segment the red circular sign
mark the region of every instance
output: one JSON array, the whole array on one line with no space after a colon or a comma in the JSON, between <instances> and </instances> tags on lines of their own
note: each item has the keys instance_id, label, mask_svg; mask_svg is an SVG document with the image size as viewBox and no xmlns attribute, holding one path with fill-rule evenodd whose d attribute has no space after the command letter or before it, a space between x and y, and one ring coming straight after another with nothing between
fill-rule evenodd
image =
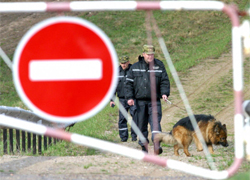
<instances>
[{"instance_id":1,"label":"red circular sign","mask_svg":"<svg viewBox=\"0 0 250 180\"><path fill-rule=\"evenodd\" d=\"M84 120L92 116L102 109L111 98L113 96L116 86L117 69L118 65L116 52L109 38L95 25L85 20L74 17L54 17L39 23L30 29L21 40L17 48L14 56L13 71L13 77L15 86L20 97L29 108L42 117L52 121L61 122L74 122Z\"/></svg>"}]
</instances>

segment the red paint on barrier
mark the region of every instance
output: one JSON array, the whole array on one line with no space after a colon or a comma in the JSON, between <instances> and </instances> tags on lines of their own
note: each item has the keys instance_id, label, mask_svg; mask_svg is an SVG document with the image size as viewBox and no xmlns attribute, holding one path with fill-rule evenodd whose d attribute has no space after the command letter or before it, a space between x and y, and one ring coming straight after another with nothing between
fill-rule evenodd
<instances>
[{"instance_id":1,"label":"red paint on barrier","mask_svg":"<svg viewBox=\"0 0 250 180\"><path fill-rule=\"evenodd\" d=\"M70 4L70 2L55 2L57 3L53 2L47 2L49 3L45 3L47 4L47 8L46 11L71 11Z\"/></svg>"},{"instance_id":2,"label":"red paint on barrier","mask_svg":"<svg viewBox=\"0 0 250 180\"><path fill-rule=\"evenodd\" d=\"M238 14L238 10L236 6L234 5L224 5L223 9L222 10L224 13L228 15L231 20L233 26L235 27L239 27L240 25Z\"/></svg>"},{"instance_id":3,"label":"red paint on barrier","mask_svg":"<svg viewBox=\"0 0 250 180\"><path fill-rule=\"evenodd\" d=\"M235 108L235 114L243 114L242 104L243 102L242 96L243 98L242 91L234 91L234 96L235 102L234 100L235 106L234 104Z\"/></svg>"},{"instance_id":4,"label":"red paint on barrier","mask_svg":"<svg viewBox=\"0 0 250 180\"><path fill-rule=\"evenodd\" d=\"M165 167L167 167L167 159L163 159L157 156L153 155L148 155L146 153L143 159L143 161L147 162L151 162L158 165Z\"/></svg>"},{"instance_id":5,"label":"red paint on barrier","mask_svg":"<svg viewBox=\"0 0 250 180\"><path fill-rule=\"evenodd\" d=\"M243 160L242 158L235 158L235 161L234 162L227 171L228 171L229 177L230 177L235 174L238 170Z\"/></svg>"},{"instance_id":6,"label":"red paint on barrier","mask_svg":"<svg viewBox=\"0 0 250 180\"><path fill-rule=\"evenodd\" d=\"M68 133L63 130L60 130L49 128L48 127L44 135L51 137L52 137L68 141L70 142L71 140L71 135L73 134Z\"/></svg>"},{"instance_id":7,"label":"red paint on barrier","mask_svg":"<svg viewBox=\"0 0 250 180\"><path fill-rule=\"evenodd\" d=\"M139 10L159 10L161 9L160 4L160 2L158 1L154 2L144 1L141 1L137 2L137 6L136 9Z\"/></svg>"}]
</instances>

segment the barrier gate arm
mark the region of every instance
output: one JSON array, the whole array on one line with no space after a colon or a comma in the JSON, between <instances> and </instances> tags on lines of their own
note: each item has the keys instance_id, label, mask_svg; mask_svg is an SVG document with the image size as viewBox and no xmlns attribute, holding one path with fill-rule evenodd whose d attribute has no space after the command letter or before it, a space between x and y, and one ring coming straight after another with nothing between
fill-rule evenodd
<instances>
[{"instance_id":1,"label":"barrier gate arm","mask_svg":"<svg viewBox=\"0 0 250 180\"><path fill-rule=\"evenodd\" d=\"M19 107L12 107L4 106L0 106L0 114L7 116L13 117L15 118L24 120L36 123L42 124L46 126L57 128L63 128L63 129L68 127L69 126L73 124L71 123L57 123L51 122L45 119L40 117L33 112L32 111L23 109Z\"/></svg>"},{"instance_id":2,"label":"barrier gate arm","mask_svg":"<svg viewBox=\"0 0 250 180\"><path fill-rule=\"evenodd\" d=\"M234 117L235 139L235 161L228 170L222 171L219 172L197 167L173 160L162 159L156 156L144 154L143 152L122 146L88 137L75 134L71 134L57 130L53 130L44 126L18 120L0 115L0 124L13 127L19 129L27 130L33 132L43 134L54 137L95 148L102 149L112 152L136 159L154 163L163 166L167 166L170 168L193 174L199 176L212 179L224 179L233 175L238 169L244 158L243 130L244 122L244 118L242 110L243 94L243 67L242 52L241 37L239 17L237 7L224 4L223 2L215 1L152 1L154 2L146 1L76 1L71 2L22 2L0 3L0 13L35 12L48 12L53 11L57 12L68 11L118 11L153 10L210 10L221 11L228 15L232 23L232 44L233 66L233 72L234 104L235 112ZM105 144L106 145L101 147L96 144ZM109 146L114 147L113 151ZM22 126L26 123L26 127Z\"/></svg>"},{"instance_id":3,"label":"barrier gate arm","mask_svg":"<svg viewBox=\"0 0 250 180\"><path fill-rule=\"evenodd\" d=\"M39 135L43 135L64 140L70 142L81 145L90 147L96 149L102 150L117 154L138 160L144 161L145 162L149 162L163 167L167 167L185 172L194 175L211 179L225 179L229 177L234 174L235 170L237 170L237 166L233 166L227 170L221 171L212 171L208 169L203 168L194 166L189 164L174 160L161 158L162 157L147 154L140 150L135 149L98 139L77 134L73 134L60 130L47 127L46 126L30 122L3 115L0 115L0 125L34 133ZM240 164L237 160L237 165Z\"/></svg>"},{"instance_id":4,"label":"barrier gate arm","mask_svg":"<svg viewBox=\"0 0 250 180\"><path fill-rule=\"evenodd\" d=\"M0 3L0 12L4 13L19 12L39 12L60 11L123 11L146 10L212 10L223 11L223 9L228 7L223 2L215 1L73 1L69 2L8 2Z\"/></svg>"}]
</instances>

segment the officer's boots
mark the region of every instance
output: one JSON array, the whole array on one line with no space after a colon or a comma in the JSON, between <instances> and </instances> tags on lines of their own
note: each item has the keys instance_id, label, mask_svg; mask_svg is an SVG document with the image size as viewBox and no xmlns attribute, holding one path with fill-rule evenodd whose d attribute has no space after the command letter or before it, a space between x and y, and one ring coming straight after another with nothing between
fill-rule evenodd
<instances>
[{"instance_id":1,"label":"officer's boots","mask_svg":"<svg viewBox=\"0 0 250 180\"><path fill-rule=\"evenodd\" d=\"M148 153L148 144L141 146L143 152Z\"/></svg>"},{"instance_id":2,"label":"officer's boots","mask_svg":"<svg viewBox=\"0 0 250 180\"><path fill-rule=\"evenodd\" d=\"M158 142L154 142L154 154L158 155L162 154L163 150L162 151L162 147L160 147L160 143Z\"/></svg>"}]
</instances>

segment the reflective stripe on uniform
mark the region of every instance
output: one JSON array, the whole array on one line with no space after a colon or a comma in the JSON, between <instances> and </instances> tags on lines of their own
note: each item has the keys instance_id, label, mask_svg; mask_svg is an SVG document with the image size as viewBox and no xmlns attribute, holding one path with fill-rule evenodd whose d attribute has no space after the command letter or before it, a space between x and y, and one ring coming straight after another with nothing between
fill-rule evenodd
<instances>
[{"instance_id":1,"label":"reflective stripe on uniform","mask_svg":"<svg viewBox=\"0 0 250 180\"><path fill-rule=\"evenodd\" d=\"M138 71L142 72L145 72L147 70L143 69L132 69L132 71L140 72Z\"/></svg>"},{"instance_id":2,"label":"reflective stripe on uniform","mask_svg":"<svg viewBox=\"0 0 250 180\"><path fill-rule=\"evenodd\" d=\"M146 72L146 70L144 69L132 69L132 71L139 72ZM162 72L162 70L148 70L148 72Z\"/></svg>"},{"instance_id":3,"label":"reflective stripe on uniform","mask_svg":"<svg viewBox=\"0 0 250 180\"><path fill-rule=\"evenodd\" d=\"M147 72L162 72L162 70L150 70Z\"/></svg>"},{"instance_id":4,"label":"reflective stripe on uniform","mask_svg":"<svg viewBox=\"0 0 250 180\"><path fill-rule=\"evenodd\" d=\"M161 133L161 131L152 131L152 133Z\"/></svg>"},{"instance_id":5,"label":"reflective stripe on uniform","mask_svg":"<svg viewBox=\"0 0 250 180\"><path fill-rule=\"evenodd\" d=\"M126 130L129 128L121 128L123 129L119 129L119 131Z\"/></svg>"},{"instance_id":6,"label":"reflective stripe on uniform","mask_svg":"<svg viewBox=\"0 0 250 180\"><path fill-rule=\"evenodd\" d=\"M126 78L126 80L134 82L134 80L132 79Z\"/></svg>"}]
</instances>

